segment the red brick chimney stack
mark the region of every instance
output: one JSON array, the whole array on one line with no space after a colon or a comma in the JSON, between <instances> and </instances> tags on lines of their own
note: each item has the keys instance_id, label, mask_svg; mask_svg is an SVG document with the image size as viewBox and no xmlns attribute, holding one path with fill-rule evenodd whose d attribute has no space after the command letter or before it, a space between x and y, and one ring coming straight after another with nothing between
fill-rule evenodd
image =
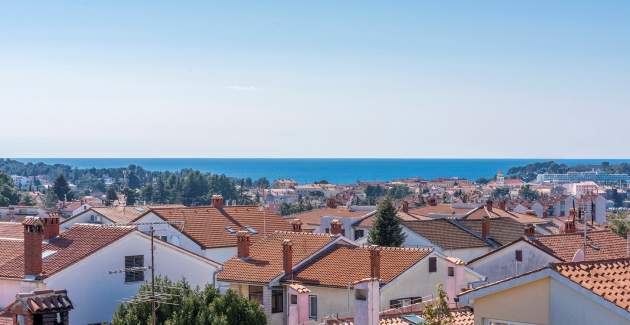
<instances>
[{"instance_id":1,"label":"red brick chimney stack","mask_svg":"<svg viewBox=\"0 0 630 325\"><path fill-rule=\"evenodd\" d=\"M238 231L237 234L237 256L240 258L244 258L249 257L250 251L250 243L251 245L250 233L246 231Z\"/></svg>"},{"instance_id":2,"label":"red brick chimney stack","mask_svg":"<svg viewBox=\"0 0 630 325\"><path fill-rule=\"evenodd\" d=\"M524 232L525 236L530 237L534 237L535 235L535 227L531 224L527 224L524 230Z\"/></svg>"},{"instance_id":3,"label":"red brick chimney stack","mask_svg":"<svg viewBox=\"0 0 630 325\"><path fill-rule=\"evenodd\" d=\"M484 240L488 238L490 230L490 218L486 217L484 217L481 222L482 229L481 233L482 237Z\"/></svg>"},{"instance_id":4,"label":"red brick chimney stack","mask_svg":"<svg viewBox=\"0 0 630 325\"><path fill-rule=\"evenodd\" d=\"M296 218L296 219L291 220L291 222L290 222L292 226L293 232L302 232L302 222L301 220Z\"/></svg>"},{"instance_id":5,"label":"red brick chimney stack","mask_svg":"<svg viewBox=\"0 0 630 325\"><path fill-rule=\"evenodd\" d=\"M326 201L326 207L329 208L336 208L336 200L333 198L327 198Z\"/></svg>"},{"instance_id":6,"label":"red brick chimney stack","mask_svg":"<svg viewBox=\"0 0 630 325\"><path fill-rule=\"evenodd\" d=\"M493 206L493 201L491 200L487 200L485 205L487 210L490 212L492 212Z\"/></svg>"},{"instance_id":7,"label":"red brick chimney stack","mask_svg":"<svg viewBox=\"0 0 630 325\"><path fill-rule=\"evenodd\" d=\"M43 228L44 226L43 240L49 240L55 238L59 235L60 231L59 218L59 214L54 212L50 212L47 217L43 219Z\"/></svg>"},{"instance_id":8,"label":"red brick chimney stack","mask_svg":"<svg viewBox=\"0 0 630 325\"><path fill-rule=\"evenodd\" d=\"M44 229L41 219L37 217L26 217L23 222L24 230L24 276L37 276L41 274L43 269L42 266L42 244Z\"/></svg>"},{"instance_id":9,"label":"red brick chimney stack","mask_svg":"<svg viewBox=\"0 0 630 325\"><path fill-rule=\"evenodd\" d=\"M410 202L404 201L402 203L402 211L405 213L409 213L409 203Z\"/></svg>"},{"instance_id":10,"label":"red brick chimney stack","mask_svg":"<svg viewBox=\"0 0 630 325\"><path fill-rule=\"evenodd\" d=\"M506 209L507 204L506 200L503 200L499 201L499 207L500 209L505 211Z\"/></svg>"},{"instance_id":11,"label":"red brick chimney stack","mask_svg":"<svg viewBox=\"0 0 630 325\"><path fill-rule=\"evenodd\" d=\"M287 239L285 239L282 244L283 254L283 268L285 275L289 277L291 279L293 278L292 269L292 246L293 244L291 240Z\"/></svg>"},{"instance_id":12,"label":"red brick chimney stack","mask_svg":"<svg viewBox=\"0 0 630 325\"><path fill-rule=\"evenodd\" d=\"M213 195L212 198L212 205L214 208L221 209L224 207L224 200L222 196L220 195Z\"/></svg>"},{"instance_id":13,"label":"red brick chimney stack","mask_svg":"<svg viewBox=\"0 0 630 325\"><path fill-rule=\"evenodd\" d=\"M368 247L370 254L370 274L371 278L375 279L379 279L380 277L380 247L376 245L372 245Z\"/></svg>"},{"instance_id":14,"label":"red brick chimney stack","mask_svg":"<svg viewBox=\"0 0 630 325\"><path fill-rule=\"evenodd\" d=\"M342 226L341 222L337 219L333 219L330 223L330 230L332 235L342 234Z\"/></svg>"}]
</instances>

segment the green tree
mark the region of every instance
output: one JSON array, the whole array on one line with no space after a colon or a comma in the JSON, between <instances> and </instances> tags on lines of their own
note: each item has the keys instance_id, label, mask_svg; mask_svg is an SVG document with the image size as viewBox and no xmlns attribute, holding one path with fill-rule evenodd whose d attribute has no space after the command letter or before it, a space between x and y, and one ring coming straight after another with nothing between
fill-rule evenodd
<instances>
[{"instance_id":1,"label":"green tree","mask_svg":"<svg viewBox=\"0 0 630 325\"><path fill-rule=\"evenodd\" d=\"M118 197L115 189L113 185L110 185L106 193L106 201L107 205L109 205L113 204L114 201L118 200Z\"/></svg>"},{"instance_id":2,"label":"green tree","mask_svg":"<svg viewBox=\"0 0 630 325\"><path fill-rule=\"evenodd\" d=\"M20 195L20 200L21 200L20 204L26 206L34 206L35 204L31 196L28 192L25 192Z\"/></svg>"},{"instance_id":3,"label":"green tree","mask_svg":"<svg viewBox=\"0 0 630 325\"><path fill-rule=\"evenodd\" d=\"M70 200L72 199L70 193L70 188L69 184L63 174L60 174L55 180L53 184L53 192L54 190L56 196L59 200L63 200L65 201Z\"/></svg>"},{"instance_id":4,"label":"green tree","mask_svg":"<svg viewBox=\"0 0 630 325\"><path fill-rule=\"evenodd\" d=\"M630 230L630 222L627 217L628 217L627 213L623 212L625 213L617 213L612 216L610 224L612 230L617 234L625 238L627 235L628 230Z\"/></svg>"},{"instance_id":5,"label":"green tree","mask_svg":"<svg viewBox=\"0 0 630 325\"><path fill-rule=\"evenodd\" d=\"M501 199L509 197L510 189L505 187L501 187L493 190L491 194L491 197L495 199Z\"/></svg>"},{"instance_id":6,"label":"green tree","mask_svg":"<svg viewBox=\"0 0 630 325\"><path fill-rule=\"evenodd\" d=\"M126 197L126 205L135 205L137 201L137 195L135 190L127 187L126 187L123 189L123 193Z\"/></svg>"},{"instance_id":7,"label":"green tree","mask_svg":"<svg viewBox=\"0 0 630 325\"><path fill-rule=\"evenodd\" d=\"M12 178L6 174L0 171L0 206L5 206L17 204L19 203L19 194L17 190L14 185Z\"/></svg>"},{"instance_id":8,"label":"green tree","mask_svg":"<svg viewBox=\"0 0 630 325\"><path fill-rule=\"evenodd\" d=\"M44 202L44 206L49 209L51 209L55 207L59 201L55 193L52 189L48 189L45 194L43 202Z\"/></svg>"},{"instance_id":9,"label":"green tree","mask_svg":"<svg viewBox=\"0 0 630 325\"><path fill-rule=\"evenodd\" d=\"M449 309L448 302L448 298L442 284L438 284L437 289L437 299L433 302L425 306L422 313L424 317L426 325L449 325L453 323L453 319Z\"/></svg>"},{"instance_id":10,"label":"green tree","mask_svg":"<svg viewBox=\"0 0 630 325\"><path fill-rule=\"evenodd\" d=\"M222 296L214 287L209 285L202 289L192 287L184 280L177 282L158 277L155 282L159 292L168 294L168 304L160 304L156 312L156 323L162 325L179 325L196 324L225 325L266 324L265 316L259 305L239 296L231 290ZM135 304L122 304L118 306L112 320L112 325L137 325L151 324L151 306L149 302ZM139 293L150 293L150 285L146 283L139 288Z\"/></svg>"},{"instance_id":11,"label":"green tree","mask_svg":"<svg viewBox=\"0 0 630 325\"><path fill-rule=\"evenodd\" d=\"M369 233L368 242L375 245L393 247L401 247L406 237L402 230L400 223L396 215L396 211L390 199L386 197L378 206L373 226Z\"/></svg>"},{"instance_id":12,"label":"green tree","mask_svg":"<svg viewBox=\"0 0 630 325\"><path fill-rule=\"evenodd\" d=\"M526 186L522 186L519 190L519 196L524 199L527 200L532 201L537 200L540 196L538 192L534 190L531 189L530 185L524 185Z\"/></svg>"}]
</instances>

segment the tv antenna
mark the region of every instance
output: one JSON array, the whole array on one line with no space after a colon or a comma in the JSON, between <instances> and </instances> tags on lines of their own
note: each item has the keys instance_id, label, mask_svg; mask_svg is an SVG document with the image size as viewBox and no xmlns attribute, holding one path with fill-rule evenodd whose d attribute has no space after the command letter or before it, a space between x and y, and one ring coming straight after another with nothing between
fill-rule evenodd
<instances>
[{"instance_id":1,"label":"tv antenna","mask_svg":"<svg viewBox=\"0 0 630 325\"><path fill-rule=\"evenodd\" d=\"M131 272L143 272L149 270L151 271L150 292L140 292L131 298L124 299L120 302L130 304L139 304L149 302L151 302L152 321L152 325L157 325L157 319L156 314L159 304L170 305L178 305L169 301L171 298L179 296L163 292L156 292L155 275L155 253L155 247L154 243L155 239L155 225L165 225L169 226L174 225L182 225L181 232L183 229L184 221L161 221L159 222L142 222L122 224L116 224L116 226L149 226L151 258L150 261L150 266L132 267L108 271L109 274L117 274ZM177 287L171 287L167 286L165 288L178 289ZM160 286L164 288L165 286Z\"/></svg>"}]
</instances>

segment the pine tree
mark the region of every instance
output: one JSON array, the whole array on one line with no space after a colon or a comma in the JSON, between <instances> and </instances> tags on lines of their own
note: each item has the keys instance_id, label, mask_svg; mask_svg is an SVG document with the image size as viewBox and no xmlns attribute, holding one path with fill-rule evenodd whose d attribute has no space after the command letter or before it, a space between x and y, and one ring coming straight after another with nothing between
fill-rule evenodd
<instances>
[{"instance_id":1,"label":"pine tree","mask_svg":"<svg viewBox=\"0 0 630 325\"><path fill-rule=\"evenodd\" d=\"M424 307L423 314L425 321L425 325L451 325L453 322L452 316L449 309L448 302L448 298L443 288L442 284L438 284L437 289L437 299L433 303L429 304Z\"/></svg>"},{"instance_id":2,"label":"pine tree","mask_svg":"<svg viewBox=\"0 0 630 325\"><path fill-rule=\"evenodd\" d=\"M55 180L53 186L53 190L55 193L58 199L61 200L65 201L67 200L71 200L70 193L70 187L67 181L63 175L64 174L60 174Z\"/></svg>"},{"instance_id":3,"label":"pine tree","mask_svg":"<svg viewBox=\"0 0 630 325\"><path fill-rule=\"evenodd\" d=\"M400 223L396 216L396 210L388 197L379 204L376 214L373 226L369 233L368 241L370 244L391 247L400 247L404 242L406 237L402 230Z\"/></svg>"},{"instance_id":4,"label":"pine tree","mask_svg":"<svg viewBox=\"0 0 630 325\"><path fill-rule=\"evenodd\" d=\"M107 205L109 205L113 204L114 201L118 200L118 196L112 184L107 190L106 197Z\"/></svg>"}]
</instances>

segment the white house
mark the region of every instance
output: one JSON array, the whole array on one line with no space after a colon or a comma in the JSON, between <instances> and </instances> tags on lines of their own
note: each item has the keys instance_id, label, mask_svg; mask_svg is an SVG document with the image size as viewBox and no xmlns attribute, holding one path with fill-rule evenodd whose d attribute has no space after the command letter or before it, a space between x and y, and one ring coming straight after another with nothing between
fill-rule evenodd
<instances>
[{"instance_id":1,"label":"white house","mask_svg":"<svg viewBox=\"0 0 630 325\"><path fill-rule=\"evenodd\" d=\"M109 322L118 303L124 298L130 298L134 296L143 282L150 278L149 270L124 271L127 267L149 267L151 260L151 237L130 226L109 226L78 224L59 235L58 217L53 215L48 218L26 218L22 224L1 225L3 236L0 240L0 250L4 252L0 257L0 306L4 307L15 300L16 294L44 289L65 289L72 300L75 309L70 314L70 324L91 324ZM209 283L214 283L215 274L223 266L219 263L187 251L169 243L155 239L154 262L156 275L165 276L173 280L185 279L194 286L203 286ZM14 232L21 225L23 232Z\"/></svg>"},{"instance_id":2,"label":"white house","mask_svg":"<svg viewBox=\"0 0 630 325\"><path fill-rule=\"evenodd\" d=\"M119 224L126 224L130 223L141 215L149 210L149 207L143 206L114 206L110 207L92 207L62 221L60 227L62 232L70 228L76 224L100 224L104 225Z\"/></svg>"}]
</instances>

